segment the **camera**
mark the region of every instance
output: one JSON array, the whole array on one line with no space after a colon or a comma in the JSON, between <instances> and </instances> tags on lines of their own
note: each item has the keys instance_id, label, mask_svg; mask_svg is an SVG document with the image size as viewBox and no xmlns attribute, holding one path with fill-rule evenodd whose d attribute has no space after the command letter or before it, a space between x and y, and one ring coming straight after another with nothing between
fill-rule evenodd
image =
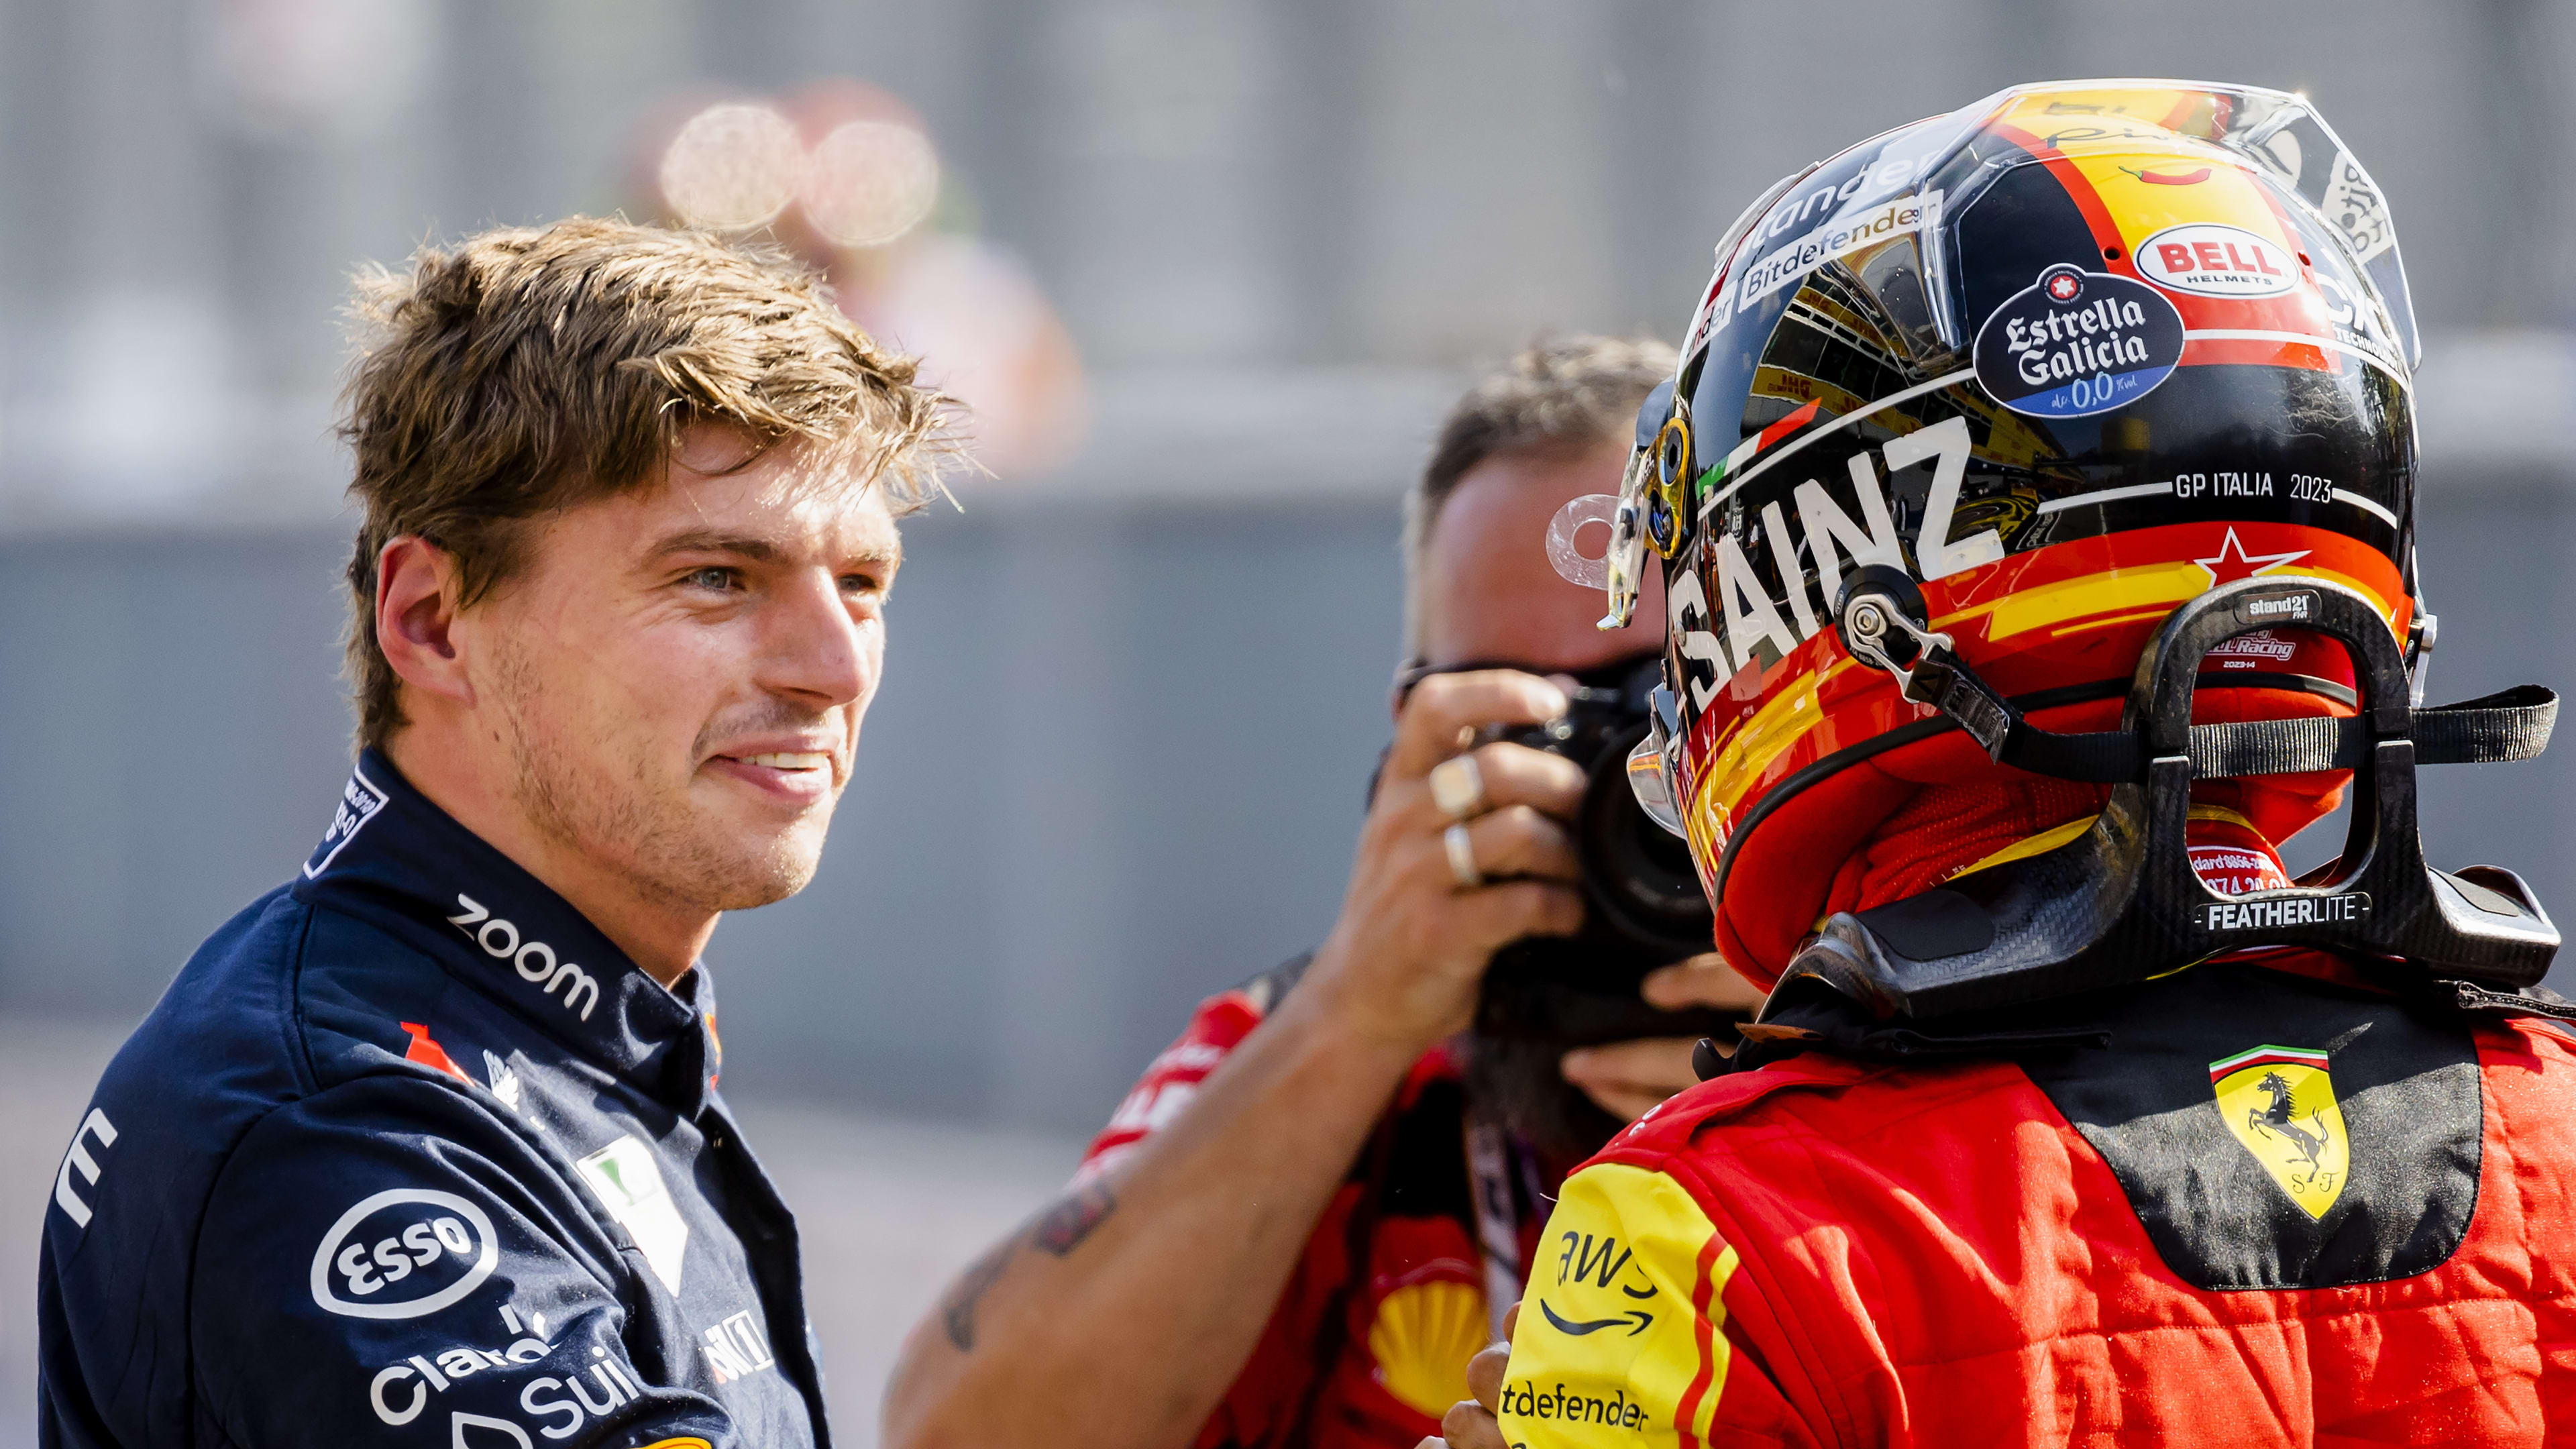
<instances>
[{"instance_id":1,"label":"camera","mask_svg":"<svg viewBox=\"0 0 2576 1449\"><path fill-rule=\"evenodd\" d=\"M1649 732L1649 695L1663 681L1661 657L1625 660L1578 674L1566 715L1536 726L1490 727L1481 738L1517 743L1564 757L1584 768L1589 779L1572 827L1587 908L1584 927L1572 937L1529 937L1499 950L1485 975L1475 1022L1480 1034L1581 1045L1649 1036L1727 1035L1737 1016L1704 1008L1665 1013L1646 1004L1637 993L1646 973L1711 949L1713 916L1686 844L1646 815L1630 787L1626 766L1629 753Z\"/></svg>"}]
</instances>

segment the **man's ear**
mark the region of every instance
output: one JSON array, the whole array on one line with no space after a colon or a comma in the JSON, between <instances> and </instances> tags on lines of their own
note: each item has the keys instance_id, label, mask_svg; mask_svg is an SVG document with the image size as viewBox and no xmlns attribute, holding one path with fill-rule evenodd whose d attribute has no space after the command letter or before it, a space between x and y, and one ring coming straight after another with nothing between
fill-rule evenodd
<instances>
[{"instance_id":1,"label":"man's ear","mask_svg":"<svg viewBox=\"0 0 2576 1449\"><path fill-rule=\"evenodd\" d=\"M379 552L374 613L376 640L393 670L407 687L470 706L473 702L472 687L451 635L461 598L460 575L453 556L422 537L404 534L387 542Z\"/></svg>"}]
</instances>

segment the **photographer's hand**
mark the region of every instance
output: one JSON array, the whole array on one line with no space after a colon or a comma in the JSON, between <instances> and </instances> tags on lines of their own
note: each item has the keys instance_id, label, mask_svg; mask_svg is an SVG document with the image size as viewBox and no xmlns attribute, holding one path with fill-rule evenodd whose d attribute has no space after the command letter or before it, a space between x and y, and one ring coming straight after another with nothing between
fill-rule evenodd
<instances>
[{"instance_id":1,"label":"photographer's hand","mask_svg":"<svg viewBox=\"0 0 2576 1449\"><path fill-rule=\"evenodd\" d=\"M1429 677L1411 692L1361 836L1342 915L1301 982L1186 1098L1186 1104L1114 1166L1085 1178L1060 1202L973 1266L911 1336L886 1391L884 1443L899 1449L1186 1449L1252 1352L1309 1237L1399 1083L1428 1047L1468 1023L1484 966L1497 947L1526 934L1575 931L1583 918L1574 852L1557 819L1571 814L1586 783L1581 768L1555 755L1503 742L1476 748L1474 772L1452 765L1435 793L1429 777L1483 726L1539 723L1566 710L1565 692L1534 675L1495 671ZM1453 826L1464 827L1458 862L1442 838Z\"/></svg>"},{"instance_id":2,"label":"photographer's hand","mask_svg":"<svg viewBox=\"0 0 2576 1449\"><path fill-rule=\"evenodd\" d=\"M1406 703L1359 842L1344 910L1308 972L1302 994L1333 1011L1343 1028L1409 1061L1439 1039L1467 1026L1483 971L1496 949L1523 936L1572 933L1583 920L1577 854L1560 822L1574 813L1587 782L1582 768L1561 757L1512 743L1487 743L1470 754L1481 790L1454 813L1437 800L1429 776L1485 725L1534 724L1563 714L1568 702L1562 689L1536 676L1499 670L1431 676L1415 687ZM1462 822L1481 885L1462 880L1443 835Z\"/></svg>"},{"instance_id":3,"label":"photographer's hand","mask_svg":"<svg viewBox=\"0 0 2576 1449\"><path fill-rule=\"evenodd\" d=\"M1692 1062L1697 1037L1644 1038L1569 1051L1560 1063L1564 1076L1607 1112L1631 1122L1662 1101L1699 1081ZM1654 971L1645 978L1640 992L1649 1004L1667 1011L1701 1006L1750 1013L1761 1006L1764 994L1711 952ZM1736 1043L1732 1031L1712 1040L1721 1055L1731 1055Z\"/></svg>"}]
</instances>

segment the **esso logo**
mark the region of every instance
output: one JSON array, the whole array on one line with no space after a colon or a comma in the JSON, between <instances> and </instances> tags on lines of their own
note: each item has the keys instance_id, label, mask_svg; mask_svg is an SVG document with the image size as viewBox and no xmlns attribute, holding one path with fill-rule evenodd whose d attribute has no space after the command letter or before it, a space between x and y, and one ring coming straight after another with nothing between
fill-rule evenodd
<instances>
[{"instance_id":1,"label":"esso logo","mask_svg":"<svg viewBox=\"0 0 2576 1449\"><path fill-rule=\"evenodd\" d=\"M366 1319L404 1319L426 1315L458 1302L490 1276L497 1262L497 1240L490 1218L477 1204L454 1194L424 1189L392 1189L369 1196L340 1215L317 1249L311 1268L311 1291L317 1305L334 1314Z\"/></svg>"},{"instance_id":2,"label":"esso logo","mask_svg":"<svg viewBox=\"0 0 2576 1449\"><path fill-rule=\"evenodd\" d=\"M2136 267L2145 278L2167 289L2206 296L2244 298L2280 295L2293 289L2300 271L2297 259L2278 243L2241 228L2215 223L2192 223L2167 228L2142 241L2135 250Z\"/></svg>"}]
</instances>

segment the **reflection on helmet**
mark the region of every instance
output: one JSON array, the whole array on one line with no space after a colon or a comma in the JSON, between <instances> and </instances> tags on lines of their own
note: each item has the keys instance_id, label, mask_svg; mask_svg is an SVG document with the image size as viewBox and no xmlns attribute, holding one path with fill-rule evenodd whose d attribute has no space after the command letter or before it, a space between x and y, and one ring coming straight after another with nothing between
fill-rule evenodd
<instances>
[{"instance_id":1,"label":"reflection on helmet","mask_svg":"<svg viewBox=\"0 0 2576 1449\"><path fill-rule=\"evenodd\" d=\"M1646 544L1670 557L1668 664L1679 713L1669 781L1731 960L1760 980L1775 973L1828 906L1838 864L1926 790L2002 780L2008 773L1956 732L1935 737L1890 674L1854 662L1832 628L1845 578L1866 565L1904 570L1962 661L2052 730L2106 730L2157 626L2181 603L2229 581L2284 571L2356 589L2402 641L2413 619L2414 324L2388 208L2367 173L2301 97L2232 86L2124 81L2028 86L1872 139L1776 186L1724 239L1669 399L1650 400L1630 489ZM2207 718L2282 718L2351 712L2353 669L2342 647L2288 634L2212 654L2202 692ZM2323 774L2242 781L2237 808L2277 840L2331 808L2339 781Z\"/></svg>"}]
</instances>

